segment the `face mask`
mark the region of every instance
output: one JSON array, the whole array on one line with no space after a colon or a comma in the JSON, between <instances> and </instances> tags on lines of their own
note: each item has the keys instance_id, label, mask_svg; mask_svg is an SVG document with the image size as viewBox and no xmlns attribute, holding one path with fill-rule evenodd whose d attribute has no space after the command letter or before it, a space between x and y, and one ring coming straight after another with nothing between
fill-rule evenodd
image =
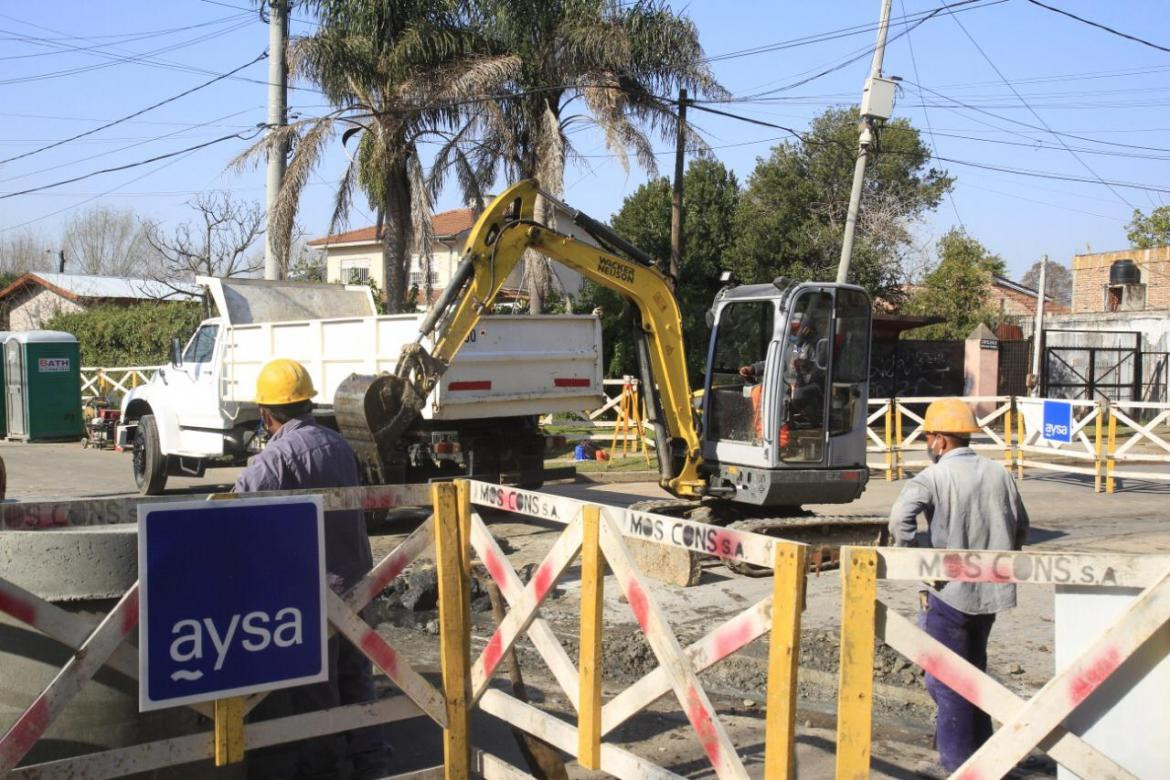
<instances>
[{"instance_id":1,"label":"face mask","mask_svg":"<svg viewBox=\"0 0 1170 780\"><path fill-rule=\"evenodd\" d=\"M934 450L934 449L928 446L927 450L928 456L932 463L936 463L941 459L942 453Z\"/></svg>"}]
</instances>

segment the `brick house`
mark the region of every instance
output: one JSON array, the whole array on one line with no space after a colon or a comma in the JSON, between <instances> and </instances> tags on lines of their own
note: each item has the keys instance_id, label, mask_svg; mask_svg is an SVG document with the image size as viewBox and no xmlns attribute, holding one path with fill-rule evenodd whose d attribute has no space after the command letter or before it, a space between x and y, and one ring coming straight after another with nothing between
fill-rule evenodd
<instances>
[{"instance_id":1,"label":"brick house","mask_svg":"<svg viewBox=\"0 0 1170 780\"><path fill-rule=\"evenodd\" d=\"M372 280L379 288L384 288L382 277L383 256L381 238L374 226L310 240L307 245L326 254L326 281L338 283L365 283ZM432 222L435 241L432 247L431 284L435 296L447 285L459 263L465 242L477 215L472 208L460 208L433 215ZM554 285L573 295L580 291L584 280L580 275L556 263L551 263L551 269L556 278ZM501 292L502 300L522 296L523 268L521 263L512 271ZM425 286L420 256L413 253L407 285Z\"/></svg>"},{"instance_id":2,"label":"brick house","mask_svg":"<svg viewBox=\"0 0 1170 780\"><path fill-rule=\"evenodd\" d=\"M1130 249L1099 253L1075 255L1072 262L1073 286L1072 313L1161 310L1170 309L1170 245L1147 249ZM1132 260L1140 273L1140 283L1131 285L1109 285L1110 269L1115 262L1124 259Z\"/></svg>"},{"instance_id":3,"label":"brick house","mask_svg":"<svg viewBox=\"0 0 1170 780\"><path fill-rule=\"evenodd\" d=\"M995 275L988 285L988 303L997 311L1005 315L1035 315L1038 291L1002 276ZM1067 307L1055 301L1051 295L1045 295L1045 312L1054 312L1067 311Z\"/></svg>"}]
</instances>

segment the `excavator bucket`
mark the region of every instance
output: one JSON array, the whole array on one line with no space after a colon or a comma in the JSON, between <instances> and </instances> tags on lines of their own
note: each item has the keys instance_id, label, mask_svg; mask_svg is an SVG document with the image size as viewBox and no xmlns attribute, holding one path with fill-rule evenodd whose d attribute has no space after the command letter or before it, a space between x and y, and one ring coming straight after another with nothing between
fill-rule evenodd
<instances>
[{"instance_id":1,"label":"excavator bucket","mask_svg":"<svg viewBox=\"0 0 1170 780\"><path fill-rule=\"evenodd\" d=\"M340 384L334 396L334 411L339 430L367 466L381 470L383 466L382 448L393 444L418 417L425 401L411 383L394 374L366 375L352 374Z\"/></svg>"}]
</instances>

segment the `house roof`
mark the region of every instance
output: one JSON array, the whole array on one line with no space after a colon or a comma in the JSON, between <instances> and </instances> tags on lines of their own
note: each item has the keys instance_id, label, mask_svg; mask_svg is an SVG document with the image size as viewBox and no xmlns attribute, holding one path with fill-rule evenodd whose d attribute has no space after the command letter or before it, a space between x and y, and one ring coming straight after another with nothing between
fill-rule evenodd
<instances>
[{"instance_id":1,"label":"house roof","mask_svg":"<svg viewBox=\"0 0 1170 780\"><path fill-rule=\"evenodd\" d=\"M18 278L0 292L0 299L4 299L26 287L40 286L74 302L85 299L135 299L146 300L195 298L200 295L200 288L192 284L170 284L155 280L136 278L40 272L29 272Z\"/></svg>"},{"instance_id":2,"label":"house roof","mask_svg":"<svg viewBox=\"0 0 1170 780\"><path fill-rule=\"evenodd\" d=\"M439 213L432 216L432 225L436 239L444 239L454 237L471 229L475 220L475 212L470 208L460 208ZM307 244L313 247L322 247L349 244L362 244L377 243L381 240L375 225L311 240Z\"/></svg>"}]
</instances>

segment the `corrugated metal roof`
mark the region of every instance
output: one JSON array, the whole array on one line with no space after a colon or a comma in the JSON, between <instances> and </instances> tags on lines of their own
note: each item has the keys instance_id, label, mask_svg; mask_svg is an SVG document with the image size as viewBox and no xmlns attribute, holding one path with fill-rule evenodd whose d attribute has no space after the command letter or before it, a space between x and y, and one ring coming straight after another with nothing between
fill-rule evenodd
<instances>
[{"instance_id":1,"label":"corrugated metal roof","mask_svg":"<svg viewBox=\"0 0 1170 780\"><path fill-rule=\"evenodd\" d=\"M166 299L172 300L199 297L202 288L194 284L171 284L149 279L105 276L36 272L27 274L16 282L39 282L44 285L80 298L129 299L143 299L147 300Z\"/></svg>"}]
</instances>

